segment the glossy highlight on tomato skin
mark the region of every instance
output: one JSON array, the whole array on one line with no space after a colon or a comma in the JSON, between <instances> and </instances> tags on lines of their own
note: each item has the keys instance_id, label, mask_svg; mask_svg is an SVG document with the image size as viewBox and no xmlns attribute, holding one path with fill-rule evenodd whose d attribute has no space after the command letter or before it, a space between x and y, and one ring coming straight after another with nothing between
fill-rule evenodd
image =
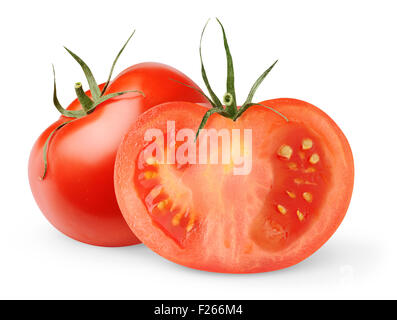
<instances>
[{"instance_id":1,"label":"glossy highlight on tomato skin","mask_svg":"<svg viewBox=\"0 0 397 320\"><path fill-rule=\"evenodd\" d=\"M41 134L33 146L29 161L29 180L32 192L37 203L43 213L53 226L66 235L79 241L94 245L110 247L132 245L140 242L127 226L116 201L113 184L113 174L116 151L122 138L139 115L156 104L175 99L202 103L206 103L205 99L195 91L169 79L174 79L192 86L197 87L187 76L175 69L166 65L157 63L141 63L125 70L111 82L106 93L118 92L125 90L139 90L145 93L145 98L138 93L129 93L106 101L98 106L92 113L65 126L54 134L48 150L48 170L44 180L40 179L44 171L43 150L46 139L57 126L71 119L62 116ZM69 105L68 110L82 109L77 99Z\"/></svg>"},{"instance_id":2,"label":"glossy highlight on tomato skin","mask_svg":"<svg viewBox=\"0 0 397 320\"><path fill-rule=\"evenodd\" d=\"M261 102L288 117L289 123L273 112L261 106L251 107L235 122L215 114L206 125L206 129L253 129L253 159L252 172L246 176L234 176L221 165L193 165L186 169L180 179L180 189L192 190L192 200L184 204L195 212L195 228L185 233L182 245L170 234L171 228L164 232L164 226L159 226L162 222L150 213L142 195L147 191L133 178L146 168L137 166L139 155L144 148L143 134L147 128L159 128L164 131L168 120L174 120L177 128L196 128L207 109L196 104L186 103L167 103L152 109L140 116L137 122L123 140L118 152L115 168L115 188L118 202L125 218L134 233L150 248L167 259L182 265L206 271L234 273L247 273L271 271L291 266L305 259L321 247L334 233L343 219L348 207L353 188L354 172L353 159L349 145L342 132L328 115L309 103L293 99L278 99ZM171 196L169 191L175 189L168 179L161 180L163 175L159 173L154 183L162 186L170 202L175 198L176 192ZM283 144L291 147L292 153L281 153L286 159L281 158L279 152ZM175 166L161 165L159 172L178 171ZM295 193L295 199L291 198L287 191ZM169 214L167 224L174 216ZM295 162L296 166L290 166L290 162ZM311 144L304 141L311 138ZM157 206L163 200L158 198Z\"/></svg>"}]
</instances>

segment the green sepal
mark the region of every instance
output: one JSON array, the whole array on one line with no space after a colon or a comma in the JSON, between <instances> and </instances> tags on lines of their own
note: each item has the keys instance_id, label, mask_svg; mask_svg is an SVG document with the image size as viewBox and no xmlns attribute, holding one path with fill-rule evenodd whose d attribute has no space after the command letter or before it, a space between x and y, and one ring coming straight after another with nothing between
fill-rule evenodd
<instances>
[{"instance_id":1,"label":"green sepal","mask_svg":"<svg viewBox=\"0 0 397 320\"><path fill-rule=\"evenodd\" d=\"M92 109L87 110L87 112L88 114L93 112L98 105L104 102L109 99L122 95L127 93L134 92L140 93L143 97L145 97L144 93L142 91L136 90L127 90L129 91L125 91L113 93L101 97L96 101L94 101L94 103L91 108Z\"/></svg>"},{"instance_id":2,"label":"green sepal","mask_svg":"<svg viewBox=\"0 0 397 320\"><path fill-rule=\"evenodd\" d=\"M225 31L221 23L218 18L217 20L222 29L225 51L226 51L227 65L227 82L226 86L227 92L224 97L228 98L225 104L225 109L220 100L214 92L209 82L204 65L202 57L202 41L204 33L208 24L209 20L206 23L203 29L201 34L199 50L201 66L201 71L203 80L212 99L208 97L200 90L195 89L208 99L211 104L213 108L207 111L204 116L197 131L196 136L196 140L198 136L200 131L205 125L211 115L215 113L218 113L225 117L233 119L237 112L237 107L235 90L234 83L234 71L233 62L228 43Z\"/></svg>"},{"instance_id":3,"label":"green sepal","mask_svg":"<svg viewBox=\"0 0 397 320\"><path fill-rule=\"evenodd\" d=\"M71 56L78 62L82 69L85 75L88 82L91 93L94 101L100 98L101 95L100 90L96 81L90 69L84 61L79 57L71 51L68 48L64 47Z\"/></svg>"},{"instance_id":4,"label":"green sepal","mask_svg":"<svg viewBox=\"0 0 397 320\"><path fill-rule=\"evenodd\" d=\"M53 102L58 111L63 115L67 117L76 118L80 118L86 115L86 112L83 110L68 110L64 108L63 108L58 99L57 95L56 82L56 78L54 65L52 65L53 70L54 82L53 98Z\"/></svg>"},{"instance_id":5,"label":"green sepal","mask_svg":"<svg viewBox=\"0 0 397 320\"><path fill-rule=\"evenodd\" d=\"M43 154L44 170L43 175L39 178L43 181L47 173L48 165L47 157L48 153L48 149L49 143L55 133L63 127L68 124L74 121L75 121L75 119L63 123L54 129L47 138L43 148Z\"/></svg>"},{"instance_id":6,"label":"green sepal","mask_svg":"<svg viewBox=\"0 0 397 320\"><path fill-rule=\"evenodd\" d=\"M79 82L75 84L75 89L77 97L82 107L85 112L86 113L91 109L94 104L94 101L90 99L84 91L81 83Z\"/></svg>"},{"instance_id":7,"label":"green sepal","mask_svg":"<svg viewBox=\"0 0 397 320\"><path fill-rule=\"evenodd\" d=\"M256 81L252 87L250 91L246 100L242 106L242 108L247 105L251 103L255 93L260 85L276 64L278 61L277 59L268 69L264 71L261 75Z\"/></svg>"},{"instance_id":8,"label":"green sepal","mask_svg":"<svg viewBox=\"0 0 397 320\"><path fill-rule=\"evenodd\" d=\"M192 86L186 84L175 79L169 78L171 80L178 83L183 85L196 91L202 95L209 101L213 108L222 108L223 110L222 104L220 107L215 104L203 91L199 89Z\"/></svg>"},{"instance_id":9,"label":"green sepal","mask_svg":"<svg viewBox=\"0 0 397 320\"><path fill-rule=\"evenodd\" d=\"M113 63L107 80L105 86L104 86L100 95L101 96L103 96L110 82L112 74L113 74L114 68L120 56L127 45L134 34L135 32L135 30L134 30L125 43L117 55Z\"/></svg>"},{"instance_id":10,"label":"green sepal","mask_svg":"<svg viewBox=\"0 0 397 320\"><path fill-rule=\"evenodd\" d=\"M198 129L196 133L195 139L195 143L197 139L201 130L202 129L203 129L207 122L209 118L212 114L217 113L221 114L225 113L223 109L214 108L210 108L205 114L202 119Z\"/></svg>"},{"instance_id":11,"label":"green sepal","mask_svg":"<svg viewBox=\"0 0 397 320\"><path fill-rule=\"evenodd\" d=\"M264 107L274 112L280 116L285 120L288 122L289 122L288 118L284 115L278 111L273 108L262 104L256 103L250 103L246 105L245 106L240 108L238 112L233 119L235 121L249 108L252 106L256 106L255 105Z\"/></svg>"},{"instance_id":12,"label":"green sepal","mask_svg":"<svg viewBox=\"0 0 397 320\"><path fill-rule=\"evenodd\" d=\"M58 99L57 94L55 70L54 65L52 65L53 70L54 82L53 102L58 111L65 117L76 118L72 120L64 122L53 130L48 137L44 145L43 150L44 172L40 179L44 179L46 175L48 166L47 157L49 143L54 134L63 127L69 123L74 121L79 118L86 116L88 113L92 113L98 105L109 99L131 92L138 92L145 97L144 93L138 90L132 90L114 93L103 96L108 86L115 66L118 59L135 32L134 31L123 46L116 57L112 65L108 79L104 87L102 93L90 69L84 61L66 47L65 48L70 55L79 63L85 75L89 85L92 96L92 99L87 96L82 87L82 83L76 83L75 88L77 97L83 109L81 110L68 110L62 107Z\"/></svg>"},{"instance_id":13,"label":"green sepal","mask_svg":"<svg viewBox=\"0 0 397 320\"><path fill-rule=\"evenodd\" d=\"M217 106L221 103L210 86L203 63L201 51L202 38L208 22L205 25L202 32L200 40L200 57L202 72L202 76L205 84L213 100L209 99L205 94L198 90L201 93L209 100L213 108L206 112L201 122L198 130L196 134L196 140L200 130L205 126L205 125L211 115L215 113L218 113L227 118L229 118L235 121L250 107L256 105L262 106L276 113L288 122L289 120L283 114L272 108L258 103L252 103L252 100L256 91L265 78L278 61L276 61L266 70L261 75L256 81L252 87L244 104L238 109L237 108L234 80L234 69L233 62L225 31L223 25L217 17L217 21L221 27L222 30L224 46L227 60L227 84L226 82L227 91L224 97L225 108Z\"/></svg>"},{"instance_id":14,"label":"green sepal","mask_svg":"<svg viewBox=\"0 0 397 320\"><path fill-rule=\"evenodd\" d=\"M222 108L222 103L212 89L207 76L202 57L202 41L205 30L208 24L209 20L208 20L205 25L202 31L200 41L199 51L201 66L201 71L203 80L212 99L207 99L212 102L210 103L214 106L212 107Z\"/></svg>"},{"instance_id":15,"label":"green sepal","mask_svg":"<svg viewBox=\"0 0 397 320\"><path fill-rule=\"evenodd\" d=\"M235 91L234 78L234 71L233 60L230 51L226 35L224 28L222 24L218 18L216 18L216 19L221 27L223 36L225 52L226 52L227 64L227 83L226 85L227 93L231 94L233 98L232 102L228 110L230 114L234 115L237 111L237 103Z\"/></svg>"}]
</instances>

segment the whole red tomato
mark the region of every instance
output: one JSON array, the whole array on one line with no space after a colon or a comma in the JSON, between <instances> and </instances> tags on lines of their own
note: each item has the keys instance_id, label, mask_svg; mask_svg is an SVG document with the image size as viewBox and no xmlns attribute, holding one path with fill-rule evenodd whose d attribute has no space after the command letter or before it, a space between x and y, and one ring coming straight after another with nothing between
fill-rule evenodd
<instances>
[{"instance_id":1,"label":"whole red tomato","mask_svg":"<svg viewBox=\"0 0 397 320\"><path fill-rule=\"evenodd\" d=\"M354 177L354 165L349 143L340 129L330 117L318 108L306 102L294 99L276 99L252 104L253 96L258 86L274 65L264 72L256 82L243 105L238 108L235 97L233 65L225 34L224 39L228 62L227 94L222 105L211 89L203 69L203 77L212 98L212 109L188 102L170 102L155 107L142 114L125 137L118 151L115 167L115 188L118 202L125 218L131 228L144 244L167 259L186 266L208 271L236 273L247 273L269 271L288 267L302 261L322 246L334 233L344 218L352 193ZM199 135L196 144L194 131L205 126L207 131ZM156 132L155 140L146 141L147 132ZM170 154L175 155L175 161L168 161ZM222 157L229 154L226 162Z\"/></svg>"},{"instance_id":2,"label":"whole red tomato","mask_svg":"<svg viewBox=\"0 0 397 320\"><path fill-rule=\"evenodd\" d=\"M182 73L172 67L158 63L141 63L124 70L107 86L105 94L111 98L99 104L84 114L80 101L75 99L66 110L61 109L55 93L54 99L58 109L64 114L40 135L33 147L29 161L29 179L32 192L37 203L47 219L60 231L72 238L90 244L104 246L123 246L135 244L140 242L127 226L116 201L113 184L113 175L116 152L122 138L141 113L155 105L169 101L189 101L206 103L206 99L197 92L175 81L178 81L198 89L195 83ZM87 99L92 97L91 93L94 87L97 98L105 100L106 96L98 94L104 89L105 84L100 85L98 89L90 71L82 60L69 51L82 67L90 84L91 90L85 96L79 84L77 87L80 100L92 106ZM127 93L117 96L117 91L139 90L145 95L134 93Z\"/></svg>"}]
</instances>

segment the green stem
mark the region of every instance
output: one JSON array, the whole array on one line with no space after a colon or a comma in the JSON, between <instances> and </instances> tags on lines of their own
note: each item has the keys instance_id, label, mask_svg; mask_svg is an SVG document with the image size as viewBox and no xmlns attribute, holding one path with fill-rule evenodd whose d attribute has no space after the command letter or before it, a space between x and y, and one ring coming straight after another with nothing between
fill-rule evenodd
<instances>
[{"instance_id":1,"label":"green stem","mask_svg":"<svg viewBox=\"0 0 397 320\"><path fill-rule=\"evenodd\" d=\"M234 105L235 103L233 95L230 93L228 92L224 95L223 100L224 104L226 108L226 112L227 111L231 118L235 115Z\"/></svg>"},{"instance_id":2,"label":"green stem","mask_svg":"<svg viewBox=\"0 0 397 320\"><path fill-rule=\"evenodd\" d=\"M82 84L79 82L78 81L75 85L75 91L78 99L82 107L86 114L90 109L91 109L94 103L86 94L83 89Z\"/></svg>"},{"instance_id":3,"label":"green stem","mask_svg":"<svg viewBox=\"0 0 397 320\"><path fill-rule=\"evenodd\" d=\"M52 68L53 67L54 84L53 91L53 101L54 105L60 113L66 117L77 118L79 118L84 116L87 114L83 111L85 110L68 110L64 108L63 108L58 99L57 94L56 82L55 69L53 64Z\"/></svg>"},{"instance_id":4,"label":"green stem","mask_svg":"<svg viewBox=\"0 0 397 320\"><path fill-rule=\"evenodd\" d=\"M53 74L54 78L53 83L53 102L55 107L63 116L75 119L64 122L54 129L49 135L43 147L43 156L44 170L41 179L45 179L47 172L48 165L47 160L48 150L50 142L55 133L66 125L93 112L97 106L107 100L124 94L130 92L139 92L143 97L145 96L143 92L136 90L130 90L121 92L117 92L106 95L104 94L109 83L116 63L121 54L134 33L133 32L116 57L112 65L108 79L102 92L101 91L90 69L82 59L65 47L67 51L78 63L81 67L85 75L91 92L92 98L88 97L84 91L81 83L79 82L75 84L75 91L78 99L83 109L73 110L66 110L60 103L57 96L55 69L53 65Z\"/></svg>"}]
</instances>

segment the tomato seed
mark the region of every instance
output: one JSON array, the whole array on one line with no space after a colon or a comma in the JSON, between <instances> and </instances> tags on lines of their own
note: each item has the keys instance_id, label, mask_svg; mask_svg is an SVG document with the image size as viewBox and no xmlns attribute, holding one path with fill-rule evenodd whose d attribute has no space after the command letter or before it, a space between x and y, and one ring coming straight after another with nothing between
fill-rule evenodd
<instances>
[{"instance_id":1,"label":"tomato seed","mask_svg":"<svg viewBox=\"0 0 397 320\"><path fill-rule=\"evenodd\" d=\"M309 161L311 164L315 164L319 162L320 158L318 154L316 153L315 153L310 157Z\"/></svg>"},{"instance_id":2,"label":"tomato seed","mask_svg":"<svg viewBox=\"0 0 397 320\"><path fill-rule=\"evenodd\" d=\"M297 210L297 214L299 221L303 221L304 217L304 214L299 210Z\"/></svg>"},{"instance_id":3,"label":"tomato seed","mask_svg":"<svg viewBox=\"0 0 397 320\"><path fill-rule=\"evenodd\" d=\"M295 193L288 191L286 191L286 192L290 198L294 198L292 199L296 198L296 197Z\"/></svg>"},{"instance_id":4,"label":"tomato seed","mask_svg":"<svg viewBox=\"0 0 397 320\"><path fill-rule=\"evenodd\" d=\"M312 140L307 138L308 139L303 139L302 144L302 149L305 150L311 149L313 145L313 141Z\"/></svg>"},{"instance_id":5,"label":"tomato seed","mask_svg":"<svg viewBox=\"0 0 397 320\"><path fill-rule=\"evenodd\" d=\"M291 147L287 145L283 145L279 148L278 153L278 155L281 157L288 159L290 159L292 155L293 151Z\"/></svg>"},{"instance_id":6,"label":"tomato seed","mask_svg":"<svg viewBox=\"0 0 397 320\"><path fill-rule=\"evenodd\" d=\"M305 200L308 202L312 202L313 198L312 194L308 192L304 192L302 195L302 196L304 199Z\"/></svg>"},{"instance_id":7,"label":"tomato seed","mask_svg":"<svg viewBox=\"0 0 397 320\"><path fill-rule=\"evenodd\" d=\"M278 206L277 204L277 208L280 213L284 215L288 212L287 211L285 207L279 204Z\"/></svg>"}]
</instances>

